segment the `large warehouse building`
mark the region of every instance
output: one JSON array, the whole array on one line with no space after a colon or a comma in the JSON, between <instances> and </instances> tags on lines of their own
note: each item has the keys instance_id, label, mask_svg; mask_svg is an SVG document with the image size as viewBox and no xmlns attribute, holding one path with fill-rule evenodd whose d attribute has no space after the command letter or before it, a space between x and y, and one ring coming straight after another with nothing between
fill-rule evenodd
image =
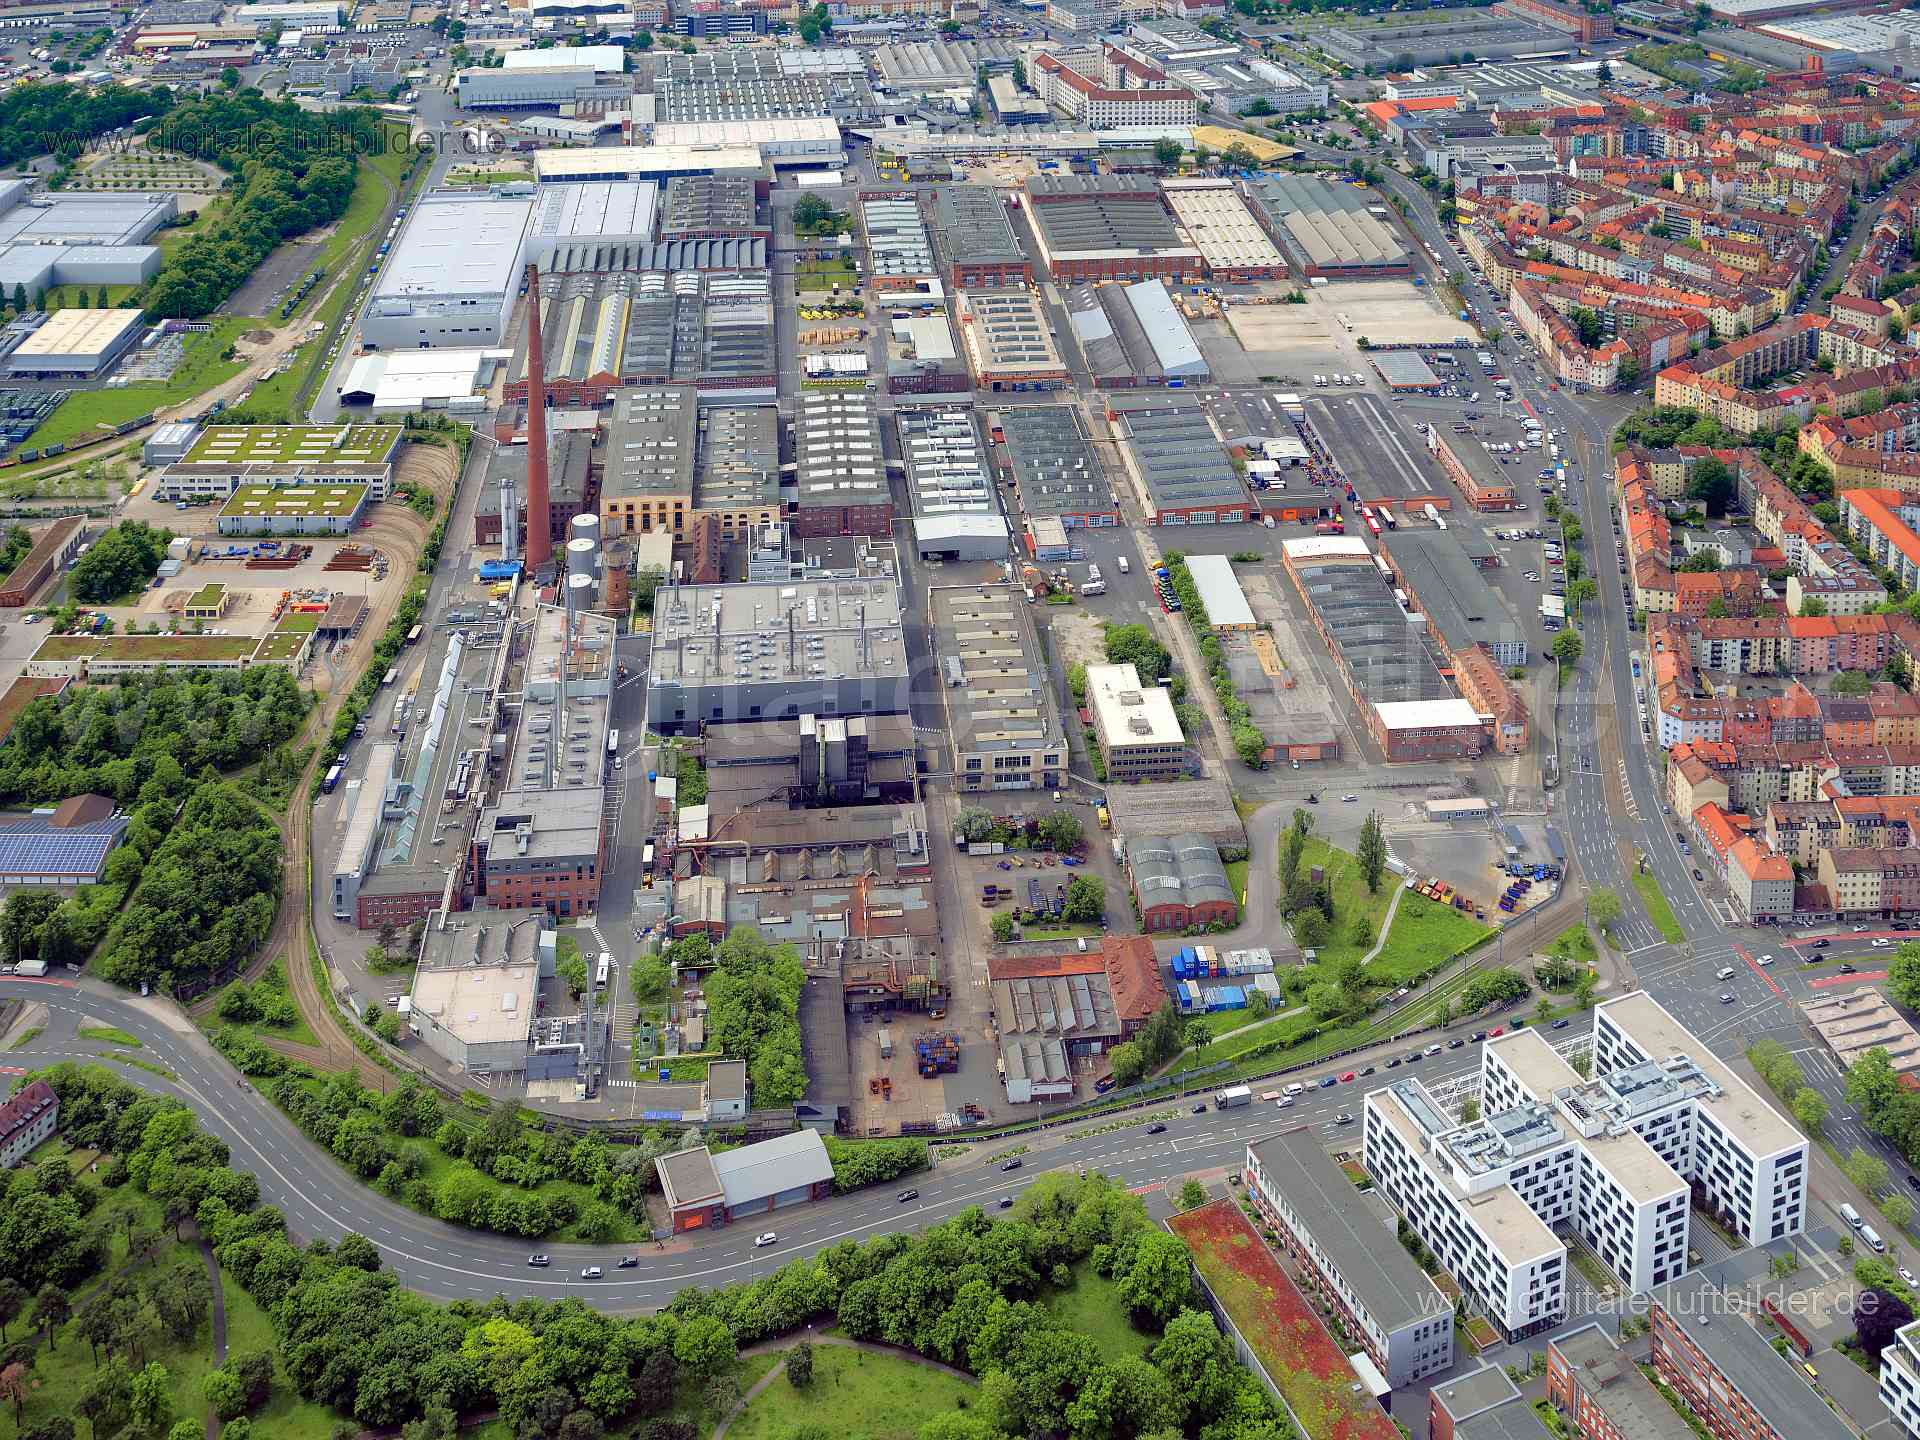
<instances>
[{"instance_id":1,"label":"large warehouse building","mask_svg":"<svg viewBox=\"0 0 1920 1440\"><path fill-rule=\"evenodd\" d=\"M417 201L396 246L377 278L361 331L368 342L388 349L438 345L466 347L499 345L510 336L509 323L526 262L527 235L535 201L530 196L429 191Z\"/></svg>"},{"instance_id":2,"label":"large warehouse building","mask_svg":"<svg viewBox=\"0 0 1920 1440\"><path fill-rule=\"evenodd\" d=\"M1310 278L1368 277L1411 273L1410 253L1385 222L1371 214L1366 193L1340 183L1313 176L1267 173L1246 184L1251 211L1299 275Z\"/></svg>"},{"instance_id":3,"label":"large warehouse building","mask_svg":"<svg viewBox=\"0 0 1920 1440\"><path fill-rule=\"evenodd\" d=\"M1202 258L1175 223L1155 181L1148 177L1113 174L1095 176L1043 173L1026 181L1026 201L1043 260L1054 279L1083 281L1164 279L1191 280L1202 278Z\"/></svg>"},{"instance_id":4,"label":"large warehouse building","mask_svg":"<svg viewBox=\"0 0 1920 1440\"><path fill-rule=\"evenodd\" d=\"M92 378L101 374L134 344L144 327L142 311L121 309L101 310L76 308L55 311L5 358L8 371L13 376L47 378Z\"/></svg>"},{"instance_id":5,"label":"large warehouse building","mask_svg":"<svg viewBox=\"0 0 1920 1440\"><path fill-rule=\"evenodd\" d=\"M527 69L476 68L459 71L456 77L457 105L464 110L537 108L570 104L583 92L592 92L598 78L592 65Z\"/></svg>"},{"instance_id":6,"label":"large warehouse building","mask_svg":"<svg viewBox=\"0 0 1920 1440\"><path fill-rule=\"evenodd\" d=\"M1114 404L1113 430L1122 439L1121 454L1149 525L1205 525L1247 522L1253 511L1252 500L1210 425L1205 408L1196 400L1172 396Z\"/></svg>"},{"instance_id":7,"label":"large warehouse building","mask_svg":"<svg viewBox=\"0 0 1920 1440\"><path fill-rule=\"evenodd\" d=\"M1196 244L1214 280L1234 282L1280 277L1285 274L1284 258L1228 180L1196 179L1163 181L1163 188L1173 213Z\"/></svg>"},{"instance_id":8,"label":"large warehouse building","mask_svg":"<svg viewBox=\"0 0 1920 1440\"><path fill-rule=\"evenodd\" d=\"M0 184L0 244L52 244L119 247L140 245L177 216L177 199L173 194L136 192L98 194L55 192L32 197L29 182L22 180Z\"/></svg>"},{"instance_id":9,"label":"large warehouse building","mask_svg":"<svg viewBox=\"0 0 1920 1440\"><path fill-rule=\"evenodd\" d=\"M1153 280L1127 285L1081 286L1067 297L1071 323L1095 386L1099 388L1198 384L1210 379L1210 370L1199 346L1162 281Z\"/></svg>"}]
</instances>

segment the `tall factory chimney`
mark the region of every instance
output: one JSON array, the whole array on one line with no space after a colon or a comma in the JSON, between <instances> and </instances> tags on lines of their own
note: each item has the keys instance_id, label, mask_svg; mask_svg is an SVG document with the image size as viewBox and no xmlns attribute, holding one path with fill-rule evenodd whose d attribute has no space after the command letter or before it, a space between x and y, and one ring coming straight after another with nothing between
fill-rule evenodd
<instances>
[{"instance_id":1,"label":"tall factory chimney","mask_svg":"<svg viewBox=\"0 0 1920 1440\"><path fill-rule=\"evenodd\" d=\"M547 567L552 555L548 456L545 416L546 400L537 267L529 265L527 293L527 366L528 390L527 443L527 524L526 569L530 577Z\"/></svg>"}]
</instances>

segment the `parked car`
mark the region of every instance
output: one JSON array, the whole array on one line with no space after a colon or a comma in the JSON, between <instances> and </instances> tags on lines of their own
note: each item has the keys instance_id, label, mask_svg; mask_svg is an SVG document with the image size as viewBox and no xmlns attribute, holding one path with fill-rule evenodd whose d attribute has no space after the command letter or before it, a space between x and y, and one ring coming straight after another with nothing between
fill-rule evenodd
<instances>
[{"instance_id":1,"label":"parked car","mask_svg":"<svg viewBox=\"0 0 1920 1440\"><path fill-rule=\"evenodd\" d=\"M1163 1123L1157 1122L1147 1126L1146 1133L1151 1134L1160 1134L1166 1132L1167 1126Z\"/></svg>"},{"instance_id":2,"label":"parked car","mask_svg":"<svg viewBox=\"0 0 1920 1440\"><path fill-rule=\"evenodd\" d=\"M1737 997L1731 992L1723 992L1719 997L1719 1001L1724 1005L1731 1005L1737 1003Z\"/></svg>"},{"instance_id":3,"label":"parked car","mask_svg":"<svg viewBox=\"0 0 1920 1440\"><path fill-rule=\"evenodd\" d=\"M1003 1210L1011 1208L1014 1203L1013 1197L1009 1196L1002 1196L998 1201L998 1208Z\"/></svg>"}]
</instances>

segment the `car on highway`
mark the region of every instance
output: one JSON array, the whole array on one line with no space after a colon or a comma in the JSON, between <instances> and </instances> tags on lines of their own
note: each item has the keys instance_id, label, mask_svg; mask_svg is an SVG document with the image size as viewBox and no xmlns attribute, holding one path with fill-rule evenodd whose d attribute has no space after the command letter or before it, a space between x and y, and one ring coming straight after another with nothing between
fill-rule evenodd
<instances>
[{"instance_id":1,"label":"car on highway","mask_svg":"<svg viewBox=\"0 0 1920 1440\"><path fill-rule=\"evenodd\" d=\"M1561 1018L1552 1022L1552 1028L1557 1030L1567 1028L1571 1022L1565 1018Z\"/></svg>"},{"instance_id":2,"label":"car on highway","mask_svg":"<svg viewBox=\"0 0 1920 1440\"><path fill-rule=\"evenodd\" d=\"M1151 1134L1160 1134L1166 1132L1167 1126L1163 1123L1157 1122L1150 1125L1146 1128L1146 1133Z\"/></svg>"},{"instance_id":3,"label":"car on highway","mask_svg":"<svg viewBox=\"0 0 1920 1440\"><path fill-rule=\"evenodd\" d=\"M1011 1208L1014 1204L1014 1200L1012 1196L1003 1195L999 1199L997 1203L998 1208L1003 1210Z\"/></svg>"},{"instance_id":4,"label":"car on highway","mask_svg":"<svg viewBox=\"0 0 1920 1440\"><path fill-rule=\"evenodd\" d=\"M1349 793L1342 796L1342 803L1353 803L1357 802L1358 798L1357 794L1353 794Z\"/></svg>"},{"instance_id":5,"label":"car on highway","mask_svg":"<svg viewBox=\"0 0 1920 1440\"><path fill-rule=\"evenodd\" d=\"M1871 941L1871 948L1885 948L1890 946L1894 943L1890 939L1882 937Z\"/></svg>"},{"instance_id":6,"label":"car on highway","mask_svg":"<svg viewBox=\"0 0 1920 1440\"><path fill-rule=\"evenodd\" d=\"M1868 926L1861 924L1857 924L1852 927L1852 933L1857 934L1862 934L1867 932Z\"/></svg>"},{"instance_id":7,"label":"car on highway","mask_svg":"<svg viewBox=\"0 0 1920 1440\"><path fill-rule=\"evenodd\" d=\"M579 1273L582 1280L603 1278L603 1268L597 1265L583 1267Z\"/></svg>"},{"instance_id":8,"label":"car on highway","mask_svg":"<svg viewBox=\"0 0 1920 1440\"><path fill-rule=\"evenodd\" d=\"M1850 963L1842 963L1838 968L1838 973L1850 975L1858 973L1857 967Z\"/></svg>"},{"instance_id":9,"label":"car on highway","mask_svg":"<svg viewBox=\"0 0 1920 1440\"><path fill-rule=\"evenodd\" d=\"M1764 967L1773 965L1775 962L1775 956L1770 953L1761 955L1757 959L1757 963Z\"/></svg>"},{"instance_id":10,"label":"car on highway","mask_svg":"<svg viewBox=\"0 0 1920 1440\"><path fill-rule=\"evenodd\" d=\"M1828 948L1831 942L1827 937L1822 937L1813 941L1809 948L1816 949L1821 949Z\"/></svg>"},{"instance_id":11,"label":"car on highway","mask_svg":"<svg viewBox=\"0 0 1920 1440\"><path fill-rule=\"evenodd\" d=\"M1487 1032L1484 1030L1480 1030L1473 1033L1469 1039L1474 1042L1484 1041L1487 1037Z\"/></svg>"},{"instance_id":12,"label":"car on highway","mask_svg":"<svg viewBox=\"0 0 1920 1440\"><path fill-rule=\"evenodd\" d=\"M551 1265L550 1255L542 1253L537 1253L529 1256L527 1262L528 1266L536 1268L545 1268Z\"/></svg>"},{"instance_id":13,"label":"car on highway","mask_svg":"<svg viewBox=\"0 0 1920 1440\"><path fill-rule=\"evenodd\" d=\"M896 1198L898 1203L906 1203L918 1199L920 1192L913 1187L899 1192Z\"/></svg>"},{"instance_id":14,"label":"car on highway","mask_svg":"<svg viewBox=\"0 0 1920 1440\"><path fill-rule=\"evenodd\" d=\"M1375 1073L1375 1066L1369 1065L1362 1068L1358 1073L1361 1077L1369 1076Z\"/></svg>"},{"instance_id":15,"label":"car on highway","mask_svg":"<svg viewBox=\"0 0 1920 1440\"><path fill-rule=\"evenodd\" d=\"M777 1232L765 1232L756 1237L753 1248L763 1248L777 1243Z\"/></svg>"},{"instance_id":16,"label":"car on highway","mask_svg":"<svg viewBox=\"0 0 1920 1440\"><path fill-rule=\"evenodd\" d=\"M1422 1053L1428 1056L1436 1055L1441 1053L1443 1048L1440 1044L1436 1042L1426 1047Z\"/></svg>"},{"instance_id":17,"label":"car on highway","mask_svg":"<svg viewBox=\"0 0 1920 1440\"><path fill-rule=\"evenodd\" d=\"M1465 1040L1459 1037L1453 1037L1446 1041L1446 1048L1451 1050L1461 1048L1466 1044Z\"/></svg>"},{"instance_id":18,"label":"car on highway","mask_svg":"<svg viewBox=\"0 0 1920 1440\"><path fill-rule=\"evenodd\" d=\"M1336 1125L1343 1126L1351 1125L1354 1118L1351 1113L1343 1111L1337 1114L1334 1122Z\"/></svg>"},{"instance_id":19,"label":"car on highway","mask_svg":"<svg viewBox=\"0 0 1920 1440\"><path fill-rule=\"evenodd\" d=\"M1320 1078L1316 1083L1318 1088L1330 1088L1334 1086L1338 1083L1336 1077L1332 1075L1328 1075Z\"/></svg>"},{"instance_id":20,"label":"car on highway","mask_svg":"<svg viewBox=\"0 0 1920 1440\"><path fill-rule=\"evenodd\" d=\"M1014 1157L1005 1160L999 1168L1003 1171L1012 1171L1022 1168L1023 1161L1018 1157Z\"/></svg>"},{"instance_id":21,"label":"car on highway","mask_svg":"<svg viewBox=\"0 0 1920 1440\"><path fill-rule=\"evenodd\" d=\"M628 1255L630 1256L623 1256L617 1263L617 1268L622 1269L627 1269L636 1268L639 1264L639 1256Z\"/></svg>"}]
</instances>

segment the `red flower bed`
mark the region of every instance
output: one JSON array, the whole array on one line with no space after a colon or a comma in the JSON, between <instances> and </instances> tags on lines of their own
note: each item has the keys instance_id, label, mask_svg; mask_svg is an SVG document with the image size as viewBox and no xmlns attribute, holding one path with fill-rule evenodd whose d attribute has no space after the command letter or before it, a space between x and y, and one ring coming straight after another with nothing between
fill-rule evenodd
<instances>
[{"instance_id":1,"label":"red flower bed","mask_svg":"<svg viewBox=\"0 0 1920 1440\"><path fill-rule=\"evenodd\" d=\"M1310 1440L1400 1440L1398 1428L1365 1390L1355 1390L1358 1379L1335 1340L1234 1203L1224 1199L1178 1215L1168 1223L1188 1247L1196 1267L1285 1398Z\"/></svg>"}]
</instances>

